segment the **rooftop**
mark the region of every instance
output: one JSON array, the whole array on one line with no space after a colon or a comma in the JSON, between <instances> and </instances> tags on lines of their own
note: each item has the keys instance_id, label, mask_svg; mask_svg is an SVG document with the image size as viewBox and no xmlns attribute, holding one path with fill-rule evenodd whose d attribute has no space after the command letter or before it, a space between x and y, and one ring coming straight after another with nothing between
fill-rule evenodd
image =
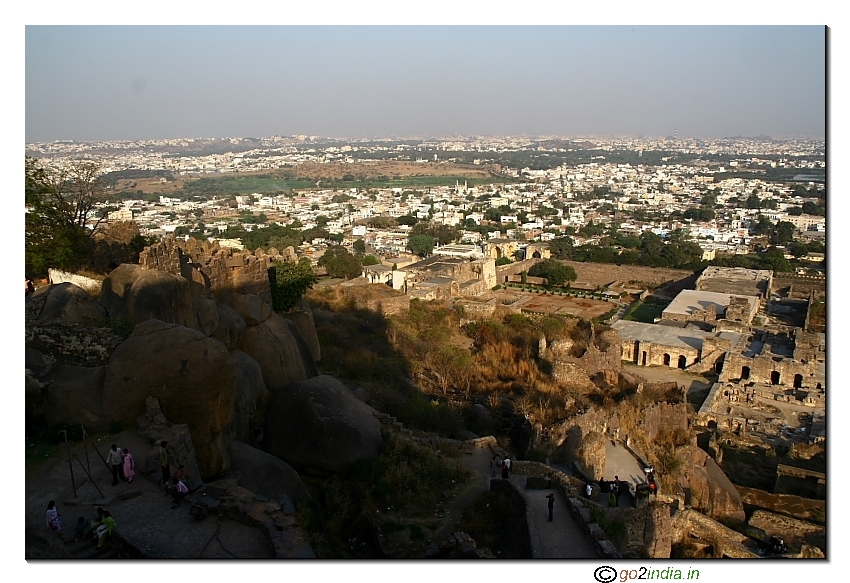
<instances>
[{"instance_id":1,"label":"rooftop","mask_svg":"<svg viewBox=\"0 0 850 583\"><path fill-rule=\"evenodd\" d=\"M742 334L731 332L706 332L691 328L682 328L622 320L615 322L611 327L619 332L622 339L648 341L659 345L700 350L705 339L718 337L731 340L733 346L737 345L741 338Z\"/></svg>"},{"instance_id":2,"label":"rooftop","mask_svg":"<svg viewBox=\"0 0 850 583\"><path fill-rule=\"evenodd\" d=\"M662 313L662 316L671 314L688 316L699 310L706 310L710 305L714 306L718 317L723 317L732 297L743 297L748 301L751 312L758 304L758 298L754 296L743 296L735 294L722 293L710 291L688 290L683 290L673 300Z\"/></svg>"}]
</instances>

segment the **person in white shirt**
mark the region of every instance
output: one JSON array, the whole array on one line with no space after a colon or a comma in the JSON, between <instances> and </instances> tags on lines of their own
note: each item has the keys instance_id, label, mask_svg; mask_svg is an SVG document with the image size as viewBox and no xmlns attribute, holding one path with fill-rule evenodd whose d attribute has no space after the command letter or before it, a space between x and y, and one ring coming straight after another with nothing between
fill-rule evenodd
<instances>
[{"instance_id":1,"label":"person in white shirt","mask_svg":"<svg viewBox=\"0 0 850 583\"><path fill-rule=\"evenodd\" d=\"M119 470L123 465L123 454L116 444L112 444L111 448L107 455L107 464L111 467L113 479L112 484L113 486L118 484Z\"/></svg>"}]
</instances>

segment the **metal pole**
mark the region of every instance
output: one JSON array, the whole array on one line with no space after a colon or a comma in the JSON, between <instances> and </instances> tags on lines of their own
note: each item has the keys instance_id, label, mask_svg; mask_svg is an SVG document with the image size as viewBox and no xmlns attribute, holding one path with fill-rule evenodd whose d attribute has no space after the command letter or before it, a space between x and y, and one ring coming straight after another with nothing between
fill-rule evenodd
<instances>
[{"instance_id":1,"label":"metal pole","mask_svg":"<svg viewBox=\"0 0 850 583\"><path fill-rule=\"evenodd\" d=\"M97 448L95 444L91 439L89 436L89 441L90 441L94 449L107 468L107 469L111 471L111 469L105 458L102 455Z\"/></svg>"},{"instance_id":2,"label":"metal pole","mask_svg":"<svg viewBox=\"0 0 850 583\"><path fill-rule=\"evenodd\" d=\"M104 494L100 490L96 483L89 472L86 469L77 455L73 454L74 457L79 463L91 482L94 486L98 492L101 498L105 498Z\"/></svg>"},{"instance_id":3,"label":"metal pole","mask_svg":"<svg viewBox=\"0 0 850 583\"><path fill-rule=\"evenodd\" d=\"M81 428L82 432L84 449L85 453L86 461L87 473L91 480L91 472L89 458L87 450L87 443L86 441L88 436L84 428L84 424L81 424Z\"/></svg>"},{"instance_id":4,"label":"metal pole","mask_svg":"<svg viewBox=\"0 0 850 583\"><path fill-rule=\"evenodd\" d=\"M71 457L71 452L70 447L67 436L67 430L61 430L57 433L63 433L65 441L68 457L69 468L72 482L73 493L75 498L77 497L76 487L75 482Z\"/></svg>"}]
</instances>

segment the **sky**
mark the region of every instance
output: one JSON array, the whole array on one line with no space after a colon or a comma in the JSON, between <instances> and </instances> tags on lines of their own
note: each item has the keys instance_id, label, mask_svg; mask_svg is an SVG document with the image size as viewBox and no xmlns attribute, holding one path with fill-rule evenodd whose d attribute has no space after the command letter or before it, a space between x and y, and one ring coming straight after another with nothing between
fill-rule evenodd
<instances>
[{"instance_id":1,"label":"sky","mask_svg":"<svg viewBox=\"0 0 850 583\"><path fill-rule=\"evenodd\" d=\"M823 26L124 26L27 26L25 32L25 142L67 139L82 141L192 137L252 137L301 134L341 137L482 135L653 136L710 137L769 135L823 137L826 129L826 32Z\"/></svg>"}]
</instances>

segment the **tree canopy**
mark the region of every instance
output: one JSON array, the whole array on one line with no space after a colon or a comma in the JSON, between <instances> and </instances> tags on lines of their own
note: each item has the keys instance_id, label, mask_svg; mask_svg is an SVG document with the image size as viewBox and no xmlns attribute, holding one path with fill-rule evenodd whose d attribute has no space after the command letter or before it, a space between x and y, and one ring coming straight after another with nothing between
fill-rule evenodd
<instances>
[{"instance_id":1,"label":"tree canopy","mask_svg":"<svg viewBox=\"0 0 850 583\"><path fill-rule=\"evenodd\" d=\"M330 246L318 261L318 266L326 268L329 277L350 279L355 278L360 276L362 272L362 264L359 258L349 252L341 246Z\"/></svg>"},{"instance_id":2,"label":"tree canopy","mask_svg":"<svg viewBox=\"0 0 850 583\"><path fill-rule=\"evenodd\" d=\"M25 157L25 253L26 271L32 275L44 275L49 267L76 268L86 261L91 252L91 238L97 231L103 217L95 217L95 207L106 200L104 183L99 177L101 168L97 163L88 161L75 161L61 171L47 170L37 159Z\"/></svg>"},{"instance_id":3,"label":"tree canopy","mask_svg":"<svg viewBox=\"0 0 850 583\"><path fill-rule=\"evenodd\" d=\"M577 274L573 268L553 259L547 259L536 264L529 269L529 275L537 277L542 277L546 278L549 284L559 286L576 280Z\"/></svg>"},{"instance_id":4,"label":"tree canopy","mask_svg":"<svg viewBox=\"0 0 850 583\"><path fill-rule=\"evenodd\" d=\"M418 234L416 235L412 235L409 239L407 247L411 252L422 257L427 257L432 253L435 246L434 238L423 234Z\"/></svg>"},{"instance_id":5,"label":"tree canopy","mask_svg":"<svg viewBox=\"0 0 850 583\"><path fill-rule=\"evenodd\" d=\"M273 306L276 311L286 311L294 308L298 301L318 280L312 269L309 259L302 258L297 262L275 262L269 270L269 277L273 302Z\"/></svg>"}]
</instances>

